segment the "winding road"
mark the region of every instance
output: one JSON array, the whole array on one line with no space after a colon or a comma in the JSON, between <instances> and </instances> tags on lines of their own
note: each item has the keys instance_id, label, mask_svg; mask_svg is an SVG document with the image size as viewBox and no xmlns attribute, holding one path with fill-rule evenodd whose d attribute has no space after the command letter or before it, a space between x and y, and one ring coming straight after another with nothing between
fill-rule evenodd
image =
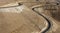
<instances>
[{"instance_id":1,"label":"winding road","mask_svg":"<svg viewBox=\"0 0 60 33\"><path fill-rule=\"evenodd\" d=\"M46 23L46 27L44 27L41 31L41 33L46 33L51 27L51 23L52 21L48 19L50 18L48 18L44 15L43 14L38 12L35 10L34 9L39 7L37 6L35 7L33 7L32 10L44 18L47 22L44 23Z\"/></svg>"}]
</instances>

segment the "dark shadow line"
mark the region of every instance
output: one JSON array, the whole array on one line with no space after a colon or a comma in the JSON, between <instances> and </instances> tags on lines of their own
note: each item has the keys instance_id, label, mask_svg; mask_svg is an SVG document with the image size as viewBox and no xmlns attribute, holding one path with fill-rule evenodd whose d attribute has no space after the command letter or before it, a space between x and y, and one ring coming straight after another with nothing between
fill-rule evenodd
<instances>
[{"instance_id":1,"label":"dark shadow line","mask_svg":"<svg viewBox=\"0 0 60 33\"><path fill-rule=\"evenodd\" d=\"M51 27L51 22L50 24L51 21L43 15L40 13L34 10L34 8L32 8L32 10L41 16L47 21L48 25L49 26L45 29L47 30L45 30L41 33L46 33Z\"/></svg>"},{"instance_id":2,"label":"dark shadow line","mask_svg":"<svg viewBox=\"0 0 60 33\"><path fill-rule=\"evenodd\" d=\"M21 3L16 3L19 5L14 6L4 7L0 7L0 9L7 8L9 8L18 7L22 5Z\"/></svg>"}]
</instances>

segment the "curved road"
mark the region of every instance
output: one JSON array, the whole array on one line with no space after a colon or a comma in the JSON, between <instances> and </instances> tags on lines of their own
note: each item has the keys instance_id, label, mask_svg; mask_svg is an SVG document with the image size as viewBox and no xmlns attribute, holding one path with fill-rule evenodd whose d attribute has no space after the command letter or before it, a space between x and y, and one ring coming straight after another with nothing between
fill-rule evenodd
<instances>
[{"instance_id":1,"label":"curved road","mask_svg":"<svg viewBox=\"0 0 60 33\"><path fill-rule=\"evenodd\" d=\"M51 22L53 22L46 17L46 16L41 13L40 13L37 11L33 9L38 8L38 6L34 7L33 6L32 10L44 18L47 22L44 23L46 23L46 27L44 27L41 31L41 33L46 33L51 27Z\"/></svg>"}]
</instances>

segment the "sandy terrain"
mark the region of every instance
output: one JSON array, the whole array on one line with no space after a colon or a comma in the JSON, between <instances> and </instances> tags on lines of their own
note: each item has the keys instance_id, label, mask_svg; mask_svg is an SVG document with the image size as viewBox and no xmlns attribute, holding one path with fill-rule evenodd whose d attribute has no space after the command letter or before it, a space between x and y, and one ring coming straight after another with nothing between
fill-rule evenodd
<instances>
[{"instance_id":1,"label":"sandy terrain","mask_svg":"<svg viewBox=\"0 0 60 33\"><path fill-rule=\"evenodd\" d=\"M20 2L26 6L23 9L21 13L10 13L9 12L7 13L7 12L0 12L0 33L32 33L32 32L41 31L42 28L45 27L45 25L44 22L47 22L43 17L40 16L38 14L34 12L31 9L31 7L36 5L41 5L39 1L33 0L33 1L29 0L29 1L28 0L10 0L8 1L8 0L0 0L0 7L1 5L5 5L10 3L14 3L14 2ZM60 20L60 19L58 19L60 17L60 14L58 13L57 14L55 13L55 14L53 14L49 12L49 9L48 12L46 12L44 11L44 14L52 18L51 19L52 21L55 21L53 22L53 28L49 30L47 33L60 33L60 26L59 26L60 25L60 21L57 20ZM40 26L40 29L36 25ZM28 1L27 3L26 1ZM56 16L55 18L54 16ZM28 7L30 7L28 8ZM21 11L19 10L19 11ZM40 10L39 10L40 11ZM59 14L59 15L58 14ZM59 16L59 17L58 17ZM58 17L58 18L57 17ZM57 18L57 19L56 18Z\"/></svg>"},{"instance_id":2,"label":"sandy terrain","mask_svg":"<svg viewBox=\"0 0 60 33\"><path fill-rule=\"evenodd\" d=\"M0 12L0 19L1 17L0 22L1 20L0 25L0 33L30 33L39 31L40 33L41 29L44 29L42 28L46 26L45 25L44 22L48 22L41 16L40 16L36 13L31 10L25 6L20 6L24 9L22 10L20 10L18 7L19 10L18 11L20 11L22 12L20 13L8 12ZM14 10L15 8L14 9L12 7L11 9L7 8L6 10L5 9L4 7L4 9L0 9L1 11L5 11L4 10L6 11L10 11L9 10L12 11L10 10L13 9L14 12L15 10L16 12L17 10L18 9ZM37 24L37 22L38 22L38 23ZM43 25L42 26L42 24L43 24ZM7 10L7 9L8 9L8 10Z\"/></svg>"}]
</instances>

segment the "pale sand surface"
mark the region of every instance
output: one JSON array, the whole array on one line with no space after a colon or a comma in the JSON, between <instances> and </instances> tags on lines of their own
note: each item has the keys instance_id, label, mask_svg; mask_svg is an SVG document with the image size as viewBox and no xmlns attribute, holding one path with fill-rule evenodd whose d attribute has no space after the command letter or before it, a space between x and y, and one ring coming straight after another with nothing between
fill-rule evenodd
<instances>
[{"instance_id":1,"label":"pale sand surface","mask_svg":"<svg viewBox=\"0 0 60 33\"><path fill-rule=\"evenodd\" d=\"M0 33L32 33L32 32L37 32L38 31L40 32L42 28L45 27L45 25L44 22L47 22L43 17L39 16L39 15L28 8L26 6L25 7L23 6L23 9L21 13L9 13L9 12L0 12ZM37 27L37 25L39 26ZM17 8L16 11L17 11ZM8 11L8 10L5 10ZM4 11L4 9L3 10ZM38 28L38 27L40 27ZM12 9L13 10L13 9ZM42 25L43 24L43 25ZM40 28L40 29L39 29Z\"/></svg>"},{"instance_id":2,"label":"pale sand surface","mask_svg":"<svg viewBox=\"0 0 60 33\"><path fill-rule=\"evenodd\" d=\"M45 25L46 24L43 24L45 20L34 12L30 10L28 11L29 10L25 8L25 10L23 10L24 12L18 14L14 13L0 13L0 22L1 20L0 25L1 23L0 27L1 25L0 30L1 32L0 33L11 33L11 32L14 33L31 33L33 31L40 31L36 26L36 28L32 25L35 25L30 22L33 21L35 22L42 27L39 27L42 29ZM0 0L0 6L5 5L11 3L18 2L22 1L20 2L26 2L28 0L23 1L25 0L8 0L10 1L6 0ZM60 23L60 22L55 19L52 18L53 21L55 21L55 23L59 26L57 30L55 31L50 32L50 33L60 33L60 25L59 27ZM32 0L37 3L21 3L29 7L31 7L35 5L39 5L41 3L34 1L36 0ZM51 13L49 12L44 13L49 16L50 16L52 15L48 13ZM28 2L33 2L29 0ZM31 24L32 26L30 29ZM49 32L48 30L48 33L49 33ZM43 20L44 20L44 21L43 22ZM38 22L39 23L37 23L37 22ZM44 26L42 26L42 25L43 25ZM12 32L12 31L13 31L14 32ZM23 31L24 31L25 32L23 32Z\"/></svg>"}]
</instances>

